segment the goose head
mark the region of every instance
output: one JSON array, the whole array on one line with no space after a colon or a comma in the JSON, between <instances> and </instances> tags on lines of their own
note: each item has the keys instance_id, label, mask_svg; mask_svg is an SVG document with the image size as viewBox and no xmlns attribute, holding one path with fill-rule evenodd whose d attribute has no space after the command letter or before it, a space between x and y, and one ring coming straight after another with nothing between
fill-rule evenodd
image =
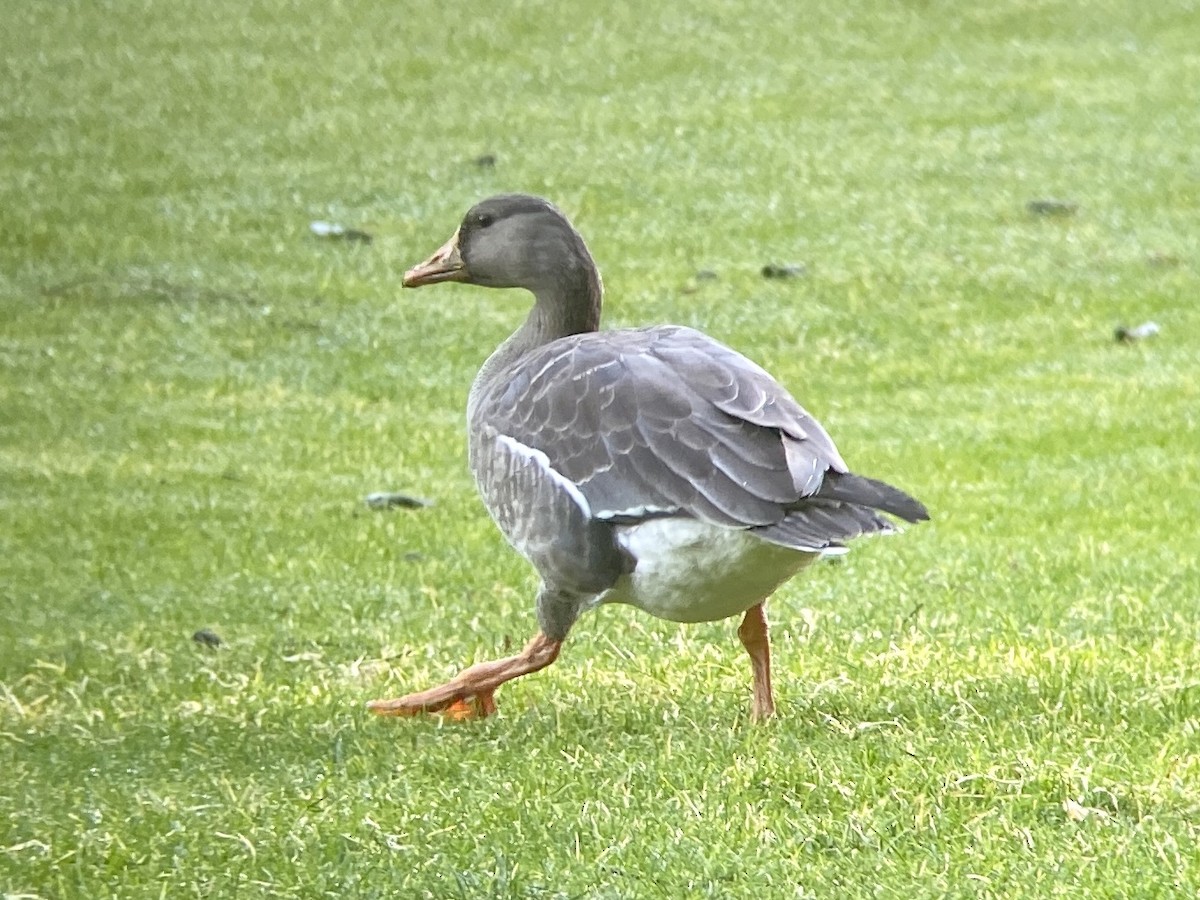
<instances>
[{"instance_id":1,"label":"goose head","mask_svg":"<svg viewBox=\"0 0 1200 900\"><path fill-rule=\"evenodd\" d=\"M560 211L545 199L523 194L506 194L485 199L471 208L449 240L426 260L408 270L403 277L403 285L409 288L444 282L458 282L497 288L524 288L539 297L572 293L572 287L582 280L599 286L594 263L582 239Z\"/></svg>"}]
</instances>

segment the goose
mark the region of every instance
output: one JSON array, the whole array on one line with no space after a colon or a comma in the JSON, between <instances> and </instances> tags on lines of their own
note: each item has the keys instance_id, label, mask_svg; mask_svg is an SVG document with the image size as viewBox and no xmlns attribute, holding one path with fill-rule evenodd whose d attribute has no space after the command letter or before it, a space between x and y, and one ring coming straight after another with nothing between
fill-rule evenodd
<instances>
[{"instance_id":1,"label":"goose","mask_svg":"<svg viewBox=\"0 0 1200 900\"><path fill-rule=\"evenodd\" d=\"M760 721L775 715L765 601L777 588L820 557L845 553L852 538L896 531L890 515L912 524L929 518L924 505L892 485L851 473L827 432L775 379L745 356L693 328L670 325L600 331L602 287L597 267L580 234L554 205L540 197L507 193L473 205L447 243L402 277L407 289L453 281L494 288L521 288L533 295L533 306L523 324L485 360L469 391L467 411L469 464L485 506L508 541L534 566L541 580L535 601L538 631L519 654L470 666L441 686L367 705L377 715L406 716L440 712L461 719L493 714L498 686L552 664L579 615L601 604L624 603L672 622L696 623L742 616L737 633L750 659L753 682L751 720Z\"/></svg>"}]
</instances>

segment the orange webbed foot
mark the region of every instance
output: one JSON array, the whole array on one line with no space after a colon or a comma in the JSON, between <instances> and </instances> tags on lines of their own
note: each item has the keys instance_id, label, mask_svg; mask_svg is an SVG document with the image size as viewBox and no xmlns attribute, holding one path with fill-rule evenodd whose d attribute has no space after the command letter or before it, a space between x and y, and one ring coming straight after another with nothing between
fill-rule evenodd
<instances>
[{"instance_id":1,"label":"orange webbed foot","mask_svg":"<svg viewBox=\"0 0 1200 900\"><path fill-rule=\"evenodd\" d=\"M396 699L371 701L367 705L368 710L380 716L410 717L425 713L441 713L456 720L484 718L497 711L493 693L501 684L549 665L557 657L562 641L550 639L540 633L531 640L520 654L502 659L473 665L445 684Z\"/></svg>"},{"instance_id":2,"label":"orange webbed foot","mask_svg":"<svg viewBox=\"0 0 1200 900\"><path fill-rule=\"evenodd\" d=\"M448 695L444 688L451 687L447 685L440 688L404 696L398 699L369 701L367 705L368 710L378 715L397 717L413 717L424 714L440 714L457 721L484 718L496 712L496 705L491 692L482 692L472 695L453 692Z\"/></svg>"}]
</instances>

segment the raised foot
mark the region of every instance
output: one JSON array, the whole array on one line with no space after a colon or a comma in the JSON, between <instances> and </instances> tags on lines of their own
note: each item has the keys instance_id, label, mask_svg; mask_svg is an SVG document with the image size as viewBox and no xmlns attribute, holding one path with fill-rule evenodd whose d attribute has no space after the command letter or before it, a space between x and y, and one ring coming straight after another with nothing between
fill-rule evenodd
<instances>
[{"instance_id":1,"label":"raised foot","mask_svg":"<svg viewBox=\"0 0 1200 900\"><path fill-rule=\"evenodd\" d=\"M486 717L497 710L492 692L481 692L471 696L459 696L454 683L450 682L441 687L391 700L375 700L367 703L368 710L380 716L411 717L426 713L441 714L454 720L466 720ZM443 696L446 690L453 692L449 697Z\"/></svg>"},{"instance_id":2,"label":"raised foot","mask_svg":"<svg viewBox=\"0 0 1200 900\"><path fill-rule=\"evenodd\" d=\"M425 713L442 713L454 719L483 718L495 712L494 691L505 682L540 669L550 664L557 658L562 642L552 640L539 632L526 646L520 654L491 662L478 663L466 669L443 685L396 699L371 701L367 705L368 711L385 716L410 717Z\"/></svg>"}]
</instances>

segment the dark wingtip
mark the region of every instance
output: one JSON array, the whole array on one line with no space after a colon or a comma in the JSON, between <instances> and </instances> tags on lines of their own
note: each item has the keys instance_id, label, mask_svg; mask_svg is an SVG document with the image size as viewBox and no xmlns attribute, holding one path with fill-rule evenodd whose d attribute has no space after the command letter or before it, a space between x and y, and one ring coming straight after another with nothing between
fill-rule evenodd
<instances>
[{"instance_id":1,"label":"dark wingtip","mask_svg":"<svg viewBox=\"0 0 1200 900\"><path fill-rule=\"evenodd\" d=\"M897 488L882 481L847 473L829 473L814 496L865 506L890 514L911 523L930 520L930 516L924 504Z\"/></svg>"}]
</instances>

